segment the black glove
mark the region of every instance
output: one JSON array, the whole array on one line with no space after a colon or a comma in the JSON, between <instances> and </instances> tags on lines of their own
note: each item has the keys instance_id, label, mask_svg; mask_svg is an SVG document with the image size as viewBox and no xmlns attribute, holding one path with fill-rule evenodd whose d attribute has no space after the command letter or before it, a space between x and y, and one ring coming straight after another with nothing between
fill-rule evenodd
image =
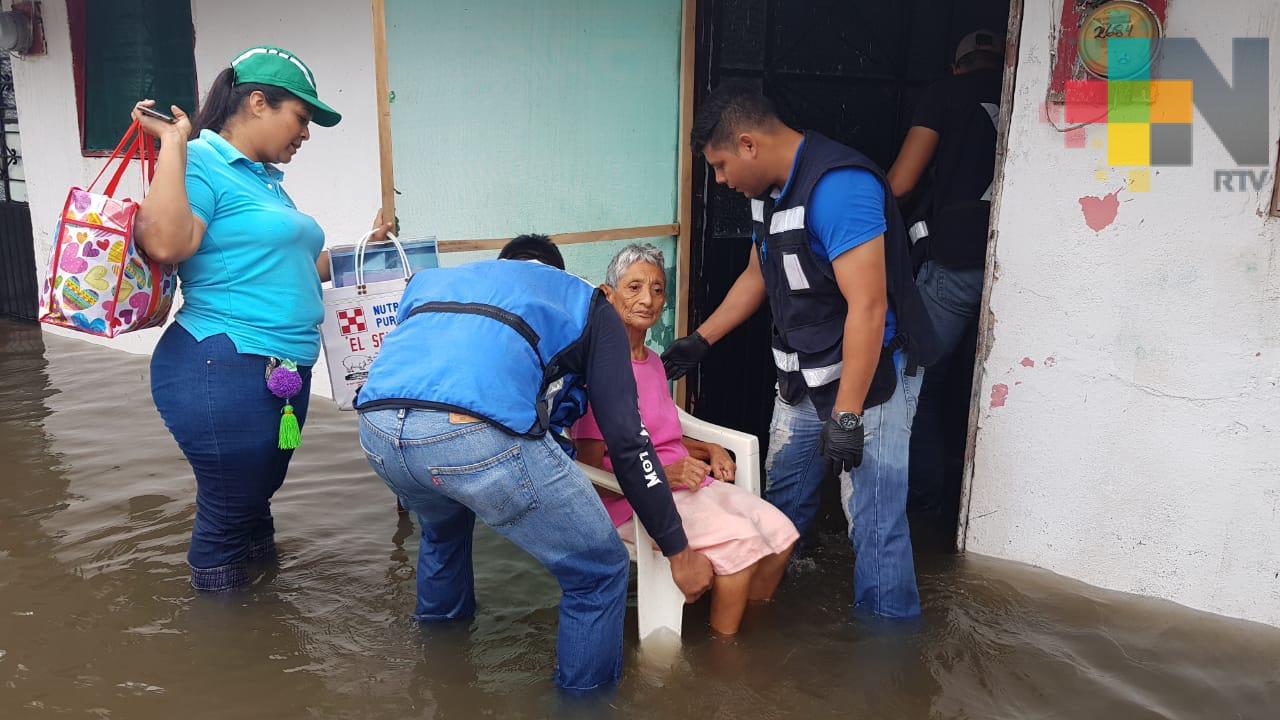
<instances>
[{"instance_id":1,"label":"black glove","mask_svg":"<svg viewBox=\"0 0 1280 720\"><path fill-rule=\"evenodd\" d=\"M698 332L695 331L689 335L675 340L661 356L668 380L676 380L682 377L699 364L709 351L711 346Z\"/></svg>"},{"instance_id":2,"label":"black glove","mask_svg":"<svg viewBox=\"0 0 1280 720\"><path fill-rule=\"evenodd\" d=\"M860 423L851 430L846 430L833 418L828 418L823 428L819 445L819 454L828 461L833 472L838 475L843 471L848 471L860 466L863 458L864 444L864 426Z\"/></svg>"}]
</instances>

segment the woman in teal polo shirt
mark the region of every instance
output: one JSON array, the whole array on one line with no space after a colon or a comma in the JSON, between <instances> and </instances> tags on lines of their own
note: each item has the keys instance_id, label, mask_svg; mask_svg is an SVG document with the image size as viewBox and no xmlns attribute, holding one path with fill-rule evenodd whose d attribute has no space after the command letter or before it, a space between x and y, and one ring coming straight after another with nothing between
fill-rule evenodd
<instances>
[{"instance_id":1,"label":"woman in teal polo shirt","mask_svg":"<svg viewBox=\"0 0 1280 720\"><path fill-rule=\"evenodd\" d=\"M320 352L321 282L329 278L322 230L313 218L299 211L281 185L284 176L274 165L288 163L310 136L309 123L331 128L341 116L318 99L314 75L299 58L280 48L261 46L242 52L216 79L194 123L176 106L171 124L134 111L134 118L161 141L156 177L136 219L137 242L156 261L178 264L184 303L158 345L152 359L152 392L156 407L193 468L197 485L197 507L189 558L192 585L199 590L222 591L248 585L250 563L276 557L270 499L283 482L292 453L279 431L285 402L267 387L268 372L278 365L297 368L298 377L277 377L272 388L294 393L291 410L301 426L306 417L312 367Z\"/></svg>"}]
</instances>

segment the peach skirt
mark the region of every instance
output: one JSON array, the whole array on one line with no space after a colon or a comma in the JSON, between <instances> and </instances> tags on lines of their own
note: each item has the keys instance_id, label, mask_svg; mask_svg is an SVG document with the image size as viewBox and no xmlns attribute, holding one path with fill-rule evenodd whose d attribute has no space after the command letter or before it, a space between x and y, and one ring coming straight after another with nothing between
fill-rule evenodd
<instances>
[{"instance_id":1,"label":"peach skirt","mask_svg":"<svg viewBox=\"0 0 1280 720\"><path fill-rule=\"evenodd\" d=\"M673 497L691 547L709 557L717 575L728 575L744 570L764 557L784 551L798 539L799 535L793 524L783 513L763 499L731 483L717 482L694 491L674 492ZM624 539L634 538L634 516L617 528Z\"/></svg>"}]
</instances>

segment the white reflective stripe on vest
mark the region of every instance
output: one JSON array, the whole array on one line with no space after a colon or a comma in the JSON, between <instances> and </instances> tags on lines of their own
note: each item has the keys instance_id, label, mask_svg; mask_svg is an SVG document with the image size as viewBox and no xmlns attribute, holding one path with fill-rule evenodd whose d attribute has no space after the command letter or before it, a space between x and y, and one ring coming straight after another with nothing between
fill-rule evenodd
<instances>
[{"instance_id":1,"label":"white reflective stripe on vest","mask_svg":"<svg viewBox=\"0 0 1280 720\"><path fill-rule=\"evenodd\" d=\"M801 371L806 383L810 387L818 387L826 385L839 379L842 369L842 362L838 362L821 368L802 369Z\"/></svg>"},{"instance_id":2,"label":"white reflective stripe on vest","mask_svg":"<svg viewBox=\"0 0 1280 720\"><path fill-rule=\"evenodd\" d=\"M800 263L798 256L793 253L784 253L782 257L784 270L790 289L794 291L812 289Z\"/></svg>"},{"instance_id":3,"label":"white reflective stripe on vest","mask_svg":"<svg viewBox=\"0 0 1280 720\"><path fill-rule=\"evenodd\" d=\"M797 353L786 353L776 348L772 348L776 366L780 369L786 372L794 372L799 370L799 359Z\"/></svg>"},{"instance_id":4,"label":"white reflective stripe on vest","mask_svg":"<svg viewBox=\"0 0 1280 720\"><path fill-rule=\"evenodd\" d=\"M764 208L762 200L754 199L750 201L751 215L753 222L763 222Z\"/></svg>"},{"instance_id":5,"label":"white reflective stripe on vest","mask_svg":"<svg viewBox=\"0 0 1280 720\"><path fill-rule=\"evenodd\" d=\"M770 234L775 234L787 231L794 230L804 229L805 225L804 221L805 211L804 205L783 211L775 212L771 218L770 227Z\"/></svg>"},{"instance_id":6,"label":"white reflective stripe on vest","mask_svg":"<svg viewBox=\"0 0 1280 720\"><path fill-rule=\"evenodd\" d=\"M912 225L908 230L908 234L911 244L914 245L921 239L929 235L929 229L926 221L922 220Z\"/></svg>"}]
</instances>

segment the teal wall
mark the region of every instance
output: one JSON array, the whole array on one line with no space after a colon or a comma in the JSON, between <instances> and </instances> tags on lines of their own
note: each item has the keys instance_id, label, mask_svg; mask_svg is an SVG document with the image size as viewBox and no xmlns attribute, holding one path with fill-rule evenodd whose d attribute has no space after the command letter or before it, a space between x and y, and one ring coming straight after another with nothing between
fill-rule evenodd
<instances>
[{"instance_id":1,"label":"teal wall","mask_svg":"<svg viewBox=\"0 0 1280 720\"><path fill-rule=\"evenodd\" d=\"M675 222L678 139L680 0L386 0L396 186L400 193L396 210L407 235L434 235L442 240L503 238L526 232L558 233L661 224ZM598 283L607 263L626 241L563 246L569 270ZM650 239L666 253L669 277L674 278L675 240L667 238ZM447 267L495 253L442 253L441 264ZM670 336L674 309L667 309L665 327L656 327L652 339L662 346Z\"/></svg>"}]
</instances>

